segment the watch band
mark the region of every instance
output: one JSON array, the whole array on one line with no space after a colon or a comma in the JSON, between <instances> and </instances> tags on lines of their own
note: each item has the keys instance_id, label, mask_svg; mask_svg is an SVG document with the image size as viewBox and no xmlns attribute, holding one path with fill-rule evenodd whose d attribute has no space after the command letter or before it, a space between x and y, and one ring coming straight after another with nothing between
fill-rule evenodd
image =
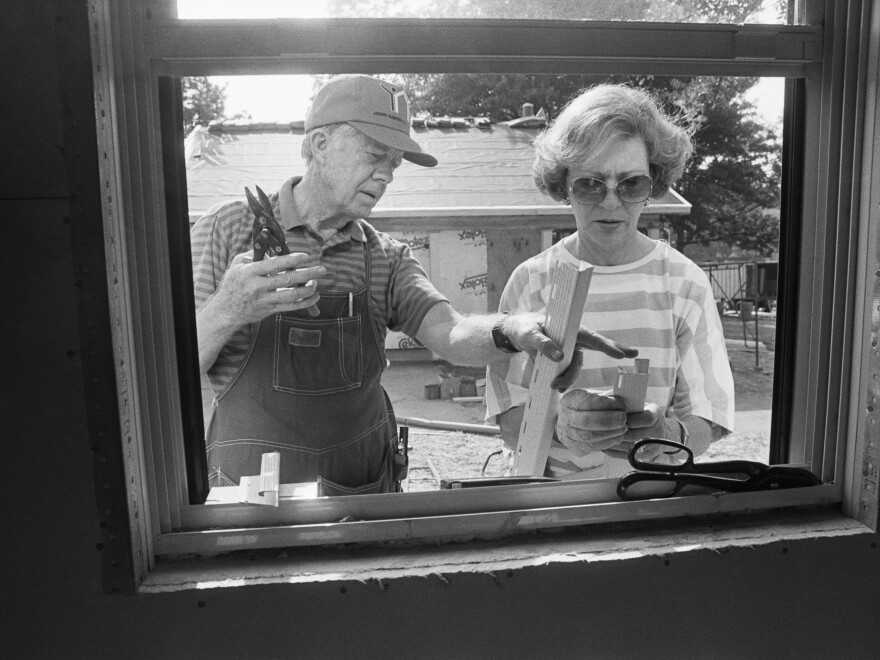
<instances>
[{"instance_id":1,"label":"watch band","mask_svg":"<svg viewBox=\"0 0 880 660\"><path fill-rule=\"evenodd\" d=\"M509 338L504 332L502 326L509 313L504 313L496 322L493 326L491 332L494 344L498 350L507 353L516 353L520 351L512 343Z\"/></svg>"},{"instance_id":2,"label":"watch band","mask_svg":"<svg viewBox=\"0 0 880 660\"><path fill-rule=\"evenodd\" d=\"M676 417L670 417L670 419L678 423L681 433L678 442L683 445L687 447L690 434L687 428L681 420Z\"/></svg>"}]
</instances>

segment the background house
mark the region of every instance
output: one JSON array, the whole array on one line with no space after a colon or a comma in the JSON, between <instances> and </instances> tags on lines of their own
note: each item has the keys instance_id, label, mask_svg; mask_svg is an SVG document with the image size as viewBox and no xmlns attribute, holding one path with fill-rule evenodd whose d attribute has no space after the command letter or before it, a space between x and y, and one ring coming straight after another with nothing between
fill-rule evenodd
<instances>
[{"instance_id":1,"label":"background house","mask_svg":"<svg viewBox=\"0 0 880 660\"><path fill-rule=\"evenodd\" d=\"M432 117L413 120L413 135L417 142L440 161L435 168L422 168L405 161L369 220L373 225L408 243L438 289L463 313L483 313L496 310L504 286L514 267L574 230L575 222L570 208L539 192L532 181L533 140L546 123L543 113L533 114L531 104L525 104L522 118L496 125L483 118ZM303 121L279 124L231 120L197 128L186 139L187 180L190 222L194 221L215 203L243 196L243 186L258 185L267 192L275 191L288 177L305 171L299 151L303 136ZM663 216L689 214L690 204L672 189L660 198L651 200L640 221L640 229L650 236L674 241ZM386 340L387 349L412 349L414 341L401 333L390 332Z\"/></svg>"}]
</instances>

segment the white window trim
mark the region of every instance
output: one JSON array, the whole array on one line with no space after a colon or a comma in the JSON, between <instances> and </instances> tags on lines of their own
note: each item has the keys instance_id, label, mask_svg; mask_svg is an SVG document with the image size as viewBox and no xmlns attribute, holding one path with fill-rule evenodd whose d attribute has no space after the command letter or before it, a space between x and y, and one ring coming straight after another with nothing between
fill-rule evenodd
<instances>
[{"instance_id":1,"label":"white window trim","mask_svg":"<svg viewBox=\"0 0 880 660\"><path fill-rule=\"evenodd\" d=\"M838 2L824 18L826 29L779 26L656 26L645 24L542 23L539 28L551 36L568 30L612 32L617 36L601 50L583 47L574 56L557 44L569 41L549 38L547 48L524 57L491 41L476 55L466 39L471 30L501 29L500 21L445 22L447 41L441 48L429 42L417 54L385 52L377 39L374 52L343 48L336 31L359 29L420 32L426 21L320 21L279 21L269 34L260 21L174 22L170 0L148 2L91 0L90 5L98 130L102 160L108 275L128 489L127 500L138 583L154 568L156 555L321 543L469 536L623 520L699 515L841 502L846 514L876 529L877 493L868 494L864 465L869 465L877 445L864 425L873 423L858 402L868 400L871 382L861 375L877 370L877 358L862 348L873 327L868 274L877 263L868 240L840 244L843 255L856 255L860 268L844 275L810 268L813 260L837 230L835 198L827 192L828 182L815 172L837 144L834 137L808 135L807 180L821 184L815 196L804 200L804 226L816 233L804 237L800 308L814 310L812 327L798 338L798 402L793 413L793 430L804 439L800 455L829 482L818 488L762 493L697 496L644 503L587 503L611 484L599 483L562 506L533 506L502 512L460 512L462 503L476 495L432 493L434 503L452 506L443 512L371 522L291 524L304 505L282 505L263 528L253 527L220 530L206 528L239 520L243 505L189 506L185 498L182 439L166 244L157 103L157 76L361 71L494 70L677 73L806 77L812 93L824 103L808 110L840 119L831 86L838 82L831 72L852 49L854 36L829 40L827 26L852 25L859 17L857 3ZM862 158L862 192L853 209L860 238L877 239L877 205L877 137ZM839 339L852 370L829 370L827 354L814 349ZM856 79L848 102L877 112L877 87L861 89ZM676 44L702 44L698 51L677 56L676 45L661 37L664 29L688 34ZM848 320L829 340L826 317L837 304ZM322 53L290 52L303 39L321 32ZM823 285L831 277L836 291L855 292L856 302L830 302ZM877 71L877 37L874 29L861 70ZM839 416L826 420L827 391L842 392ZM645 43L656 56L646 59L631 56L633 43ZM808 0L806 15L821 14L824 3ZM395 505L410 506L419 494L403 494ZM571 494L573 489L551 484L546 493ZM527 31L533 23L518 20L515 29ZM248 43L249 58L239 56L241 43ZM822 125L814 114L807 125Z\"/></svg>"}]
</instances>

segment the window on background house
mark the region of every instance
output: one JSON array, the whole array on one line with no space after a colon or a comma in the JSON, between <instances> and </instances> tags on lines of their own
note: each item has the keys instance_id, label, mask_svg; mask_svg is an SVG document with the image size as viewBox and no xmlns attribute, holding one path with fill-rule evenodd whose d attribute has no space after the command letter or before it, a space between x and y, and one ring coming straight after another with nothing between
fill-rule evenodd
<instances>
[{"instance_id":1,"label":"window on background house","mask_svg":"<svg viewBox=\"0 0 880 660\"><path fill-rule=\"evenodd\" d=\"M136 307L164 312L120 319L128 330L115 337L126 364L155 364L142 375L150 384L135 393L137 405L123 412L143 449L145 464L127 466L140 485L128 495L152 514L139 530L154 555L319 543L448 537L452 528L465 536L587 523L846 501L842 457L855 434L847 418L850 376L839 365L851 363L853 320L841 328L832 319L853 318L854 300L835 293L859 285L859 274L843 266L857 258L856 217L838 211L838 202L855 184L850 164L841 163L834 142L853 129L858 83L825 45L832 40L855 53L863 45L856 5L825 18L821 3L806 2L806 12L778 8L779 21L762 13L761 23L786 23L786 28L744 25L747 17L729 13L750 3L638 3L639 15L565 15L576 3L537 3L513 25L492 18L493 2L465 4L489 9L486 21L348 19L296 21L209 21L190 13L198 3L179 3L184 22L176 19L173 3L154 0L149 17L132 21L135 41L146 41L152 68L136 68L133 77L159 77L164 100L145 94L142 86L122 87L118 93L132 102L116 106L115 125L98 128L112 144L114 127L142 123L161 130L134 134L135 147L107 180L144 209L147 231L116 207L108 208L108 226L128 229L129 240L143 240L143 249L129 254L127 287ZM694 91L689 101L703 123L705 140L693 169L676 192L684 202L664 208L644 229L672 242L703 265L715 286L735 373L765 394L753 396L774 412L734 454L738 457L805 464L822 477L825 486L786 492L733 494L719 499L706 496L681 497L679 505L635 508L623 501L597 515L590 504L615 500L613 484L598 483L594 490L576 489L565 483L478 492L414 492L379 500L370 496L327 502L284 502L280 507L194 504L192 440L201 430L200 383L191 363L193 321L185 300L175 311L176 321L169 324L170 305L155 292L188 287L185 268L172 255L186 239L187 211L198 214L214 197L237 197L251 180L273 186L290 171L236 175L229 189L202 190L223 162L210 156L211 142L241 146L246 140L231 130L206 130L207 150L181 167L186 152L166 120L181 110L182 97L166 81L189 77L331 74L352 71L419 76L428 81L446 73L448 82L489 80L503 72L505 88L527 76L536 84L551 79L572 88L612 76ZM759 183L753 200L712 197L726 182L712 170L719 163L749 167ZM373 215L377 226L416 242L395 212L395 193L404 209L407 172L402 167L383 208ZM107 41L129 15L93 1L99 10L96 31ZM785 121L766 116L761 102L784 87ZM752 141L748 164L723 150L724 138ZM350 16L360 3L326 3L333 16ZM431 238L430 276L440 278L439 243ZM567 230L550 222L539 228L547 244ZM98 97L111 86L104 66L95 77ZM501 122L522 105L513 97L495 120ZM164 173L153 141L165 135ZM749 216L764 233L735 230ZM289 82L264 79L257 96ZM356 527L335 522L347 516L375 523ZM713 113L726 129L710 141ZM481 231L454 222L437 231ZM255 104L233 109L257 120ZM537 521L527 513L538 506L548 514ZM710 89L722 103L710 103L700 89ZM388 3L390 16L399 17L401 3ZM176 199L174 204L160 203L162 190ZM232 529L265 528L244 536ZM476 303L490 309L489 293ZM719 12L695 18L700 8ZM109 255L113 265L122 263L121 255ZM225 78L231 92L240 81ZM473 466L490 450L478 450ZM840 126L827 134L818 126ZM135 358L134 344L147 358ZM586 3L599 10L607 3Z\"/></svg>"}]
</instances>

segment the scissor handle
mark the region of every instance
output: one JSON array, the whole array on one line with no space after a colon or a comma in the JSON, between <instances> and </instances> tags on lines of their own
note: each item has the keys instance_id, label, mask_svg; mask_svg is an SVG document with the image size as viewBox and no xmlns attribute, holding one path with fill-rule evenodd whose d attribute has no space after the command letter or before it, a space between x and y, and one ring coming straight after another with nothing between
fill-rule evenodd
<instances>
[{"instance_id":1,"label":"scissor handle","mask_svg":"<svg viewBox=\"0 0 880 660\"><path fill-rule=\"evenodd\" d=\"M621 477L617 484L617 493L622 500L631 501L670 497L676 495L687 486L697 486L725 492L747 492L804 487L819 485L822 481L806 469L784 466L769 466L760 472L746 479L740 479L706 473L676 472L631 472Z\"/></svg>"},{"instance_id":2,"label":"scissor handle","mask_svg":"<svg viewBox=\"0 0 880 660\"><path fill-rule=\"evenodd\" d=\"M676 495L686 484L672 473L646 472L631 472L619 478L616 488L618 496L623 500L630 501L670 497ZM645 483L655 484L646 488L636 487Z\"/></svg>"},{"instance_id":3,"label":"scissor handle","mask_svg":"<svg viewBox=\"0 0 880 660\"><path fill-rule=\"evenodd\" d=\"M631 466L639 470L663 472L672 472L687 471L693 464L694 454L688 447L681 443L670 440L658 438L646 438L636 442L630 450L627 457ZM674 465L666 464L654 463L638 459L637 455L640 449L650 445L660 445L671 448L669 452L663 452L671 455L680 452L684 452L685 456L684 460Z\"/></svg>"},{"instance_id":4,"label":"scissor handle","mask_svg":"<svg viewBox=\"0 0 880 660\"><path fill-rule=\"evenodd\" d=\"M770 466L747 481L748 490L762 490L784 488L806 487L821 484L821 479L805 468L786 466Z\"/></svg>"},{"instance_id":5,"label":"scissor handle","mask_svg":"<svg viewBox=\"0 0 880 660\"><path fill-rule=\"evenodd\" d=\"M636 442L628 454L628 460L631 466L639 470L654 472L741 475L745 478L752 477L767 469L767 465L758 462L743 460L736 460L700 463L695 463L692 450L679 442L657 438L648 438ZM638 459L637 455L640 449L649 445L662 445L670 448L670 452L663 452L673 455L679 452L684 452L685 459L674 464L651 462Z\"/></svg>"}]
</instances>

